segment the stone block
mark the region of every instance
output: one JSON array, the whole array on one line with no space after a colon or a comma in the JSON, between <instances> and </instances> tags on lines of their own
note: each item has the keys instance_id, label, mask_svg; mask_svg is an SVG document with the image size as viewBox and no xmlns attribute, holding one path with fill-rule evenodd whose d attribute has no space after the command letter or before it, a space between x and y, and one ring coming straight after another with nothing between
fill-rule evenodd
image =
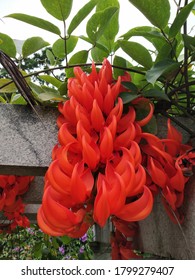
<instances>
[{"instance_id":1,"label":"stone block","mask_svg":"<svg viewBox=\"0 0 195 280\"><path fill-rule=\"evenodd\" d=\"M4 104L0 104L0 113L1 117L0 128L0 141L1 145L0 154L0 174L30 175L38 175L36 176L44 175L51 161L51 153L52 149L57 142L57 130L56 120L59 113L56 108L47 108L36 106L36 109L41 119L41 121L31 108L27 106Z\"/></svg>"},{"instance_id":2,"label":"stone block","mask_svg":"<svg viewBox=\"0 0 195 280\"><path fill-rule=\"evenodd\" d=\"M195 176L193 176L187 184L185 194L185 198L184 205L182 210L185 218L183 224L174 224L169 218L161 202L160 194L155 200L153 210L149 217L144 220L139 222L140 231L139 240L139 248L141 251L151 253L155 255L179 260L180 259L188 259L195 260Z\"/></svg>"}]
</instances>

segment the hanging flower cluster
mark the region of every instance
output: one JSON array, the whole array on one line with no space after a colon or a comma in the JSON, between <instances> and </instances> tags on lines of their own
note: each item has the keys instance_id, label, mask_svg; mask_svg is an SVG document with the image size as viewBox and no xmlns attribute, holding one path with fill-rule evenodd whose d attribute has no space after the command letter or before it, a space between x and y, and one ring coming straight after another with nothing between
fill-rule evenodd
<instances>
[{"instance_id":1,"label":"hanging flower cluster","mask_svg":"<svg viewBox=\"0 0 195 280\"><path fill-rule=\"evenodd\" d=\"M127 73L116 81L113 80L112 68L109 62L105 59L99 73L93 63L91 74L87 74L79 67L74 68L75 77L68 79L68 93L69 99L64 103L59 104L60 115L57 122L59 128L58 139L60 145L56 145L53 150L51 163L45 177L45 184L42 204L38 212L38 223L41 229L46 233L53 236L67 235L76 238L81 237L94 222L103 227L110 216L115 229L111 239L113 259L128 259L133 255L132 242L127 239L134 236L136 231L135 222L144 219L150 214L153 204L153 194L161 189L167 209L177 210L182 205L184 186L188 178L184 176L182 168L182 156L190 148L181 144L181 135L168 123L168 138L162 140L152 134L144 132L142 128L150 121L153 116L154 106L147 98L140 97L131 102L127 109L119 95L124 89L121 81L130 81L131 77ZM143 103L147 110L147 115L141 119L136 116Z\"/></svg>"},{"instance_id":2,"label":"hanging flower cluster","mask_svg":"<svg viewBox=\"0 0 195 280\"><path fill-rule=\"evenodd\" d=\"M0 211L2 212L3 216L0 217L2 221L0 224L0 233L4 231L5 227L6 231L10 231L14 229L18 226L25 227L29 227L30 223L28 219L24 214L25 206L22 201L21 195L22 195L28 191L30 183L33 179L35 177L29 176L25 176L5 175L0 175ZM4 217L5 218L11 222L7 224L5 224L3 222Z\"/></svg>"}]
</instances>

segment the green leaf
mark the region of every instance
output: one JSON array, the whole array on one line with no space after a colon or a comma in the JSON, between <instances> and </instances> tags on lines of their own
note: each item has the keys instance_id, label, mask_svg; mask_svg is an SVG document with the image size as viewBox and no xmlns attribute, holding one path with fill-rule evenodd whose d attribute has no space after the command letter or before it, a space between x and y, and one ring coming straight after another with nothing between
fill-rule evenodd
<instances>
[{"instance_id":1,"label":"green leaf","mask_svg":"<svg viewBox=\"0 0 195 280\"><path fill-rule=\"evenodd\" d=\"M103 35L107 40L114 40L119 30L119 4L118 0L108 0L104 1L99 1L97 5L96 12L99 12L105 10L106 8L113 7L117 7L118 9L118 11L114 14L110 20L109 24L108 25L105 29Z\"/></svg>"},{"instance_id":2,"label":"green leaf","mask_svg":"<svg viewBox=\"0 0 195 280\"><path fill-rule=\"evenodd\" d=\"M129 2L133 4L152 24L157 27L161 29L163 29L167 26L170 16L170 4L168 0L129 0Z\"/></svg>"},{"instance_id":3,"label":"green leaf","mask_svg":"<svg viewBox=\"0 0 195 280\"><path fill-rule=\"evenodd\" d=\"M32 54L45 47L49 45L49 43L45 41L40 37L32 37L25 40L25 41L22 47L22 54L24 58Z\"/></svg>"},{"instance_id":4,"label":"green leaf","mask_svg":"<svg viewBox=\"0 0 195 280\"><path fill-rule=\"evenodd\" d=\"M146 91L142 94L144 97L157 99L158 100L163 100L170 101L169 97L165 93L163 90L155 89L156 88L152 89Z\"/></svg>"},{"instance_id":5,"label":"green leaf","mask_svg":"<svg viewBox=\"0 0 195 280\"><path fill-rule=\"evenodd\" d=\"M174 61L169 59L165 59L165 60L158 62L149 70L148 70L146 74L146 78L148 82L154 84L159 77L166 73L170 73L170 72L174 71L180 67L180 63Z\"/></svg>"},{"instance_id":6,"label":"green leaf","mask_svg":"<svg viewBox=\"0 0 195 280\"><path fill-rule=\"evenodd\" d=\"M119 66L125 68L127 67L127 61L122 57L115 55L113 62L113 65L115 66ZM120 69L118 69L114 67L113 69L114 77L116 80L118 77L119 76L125 75L124 74L125 71Z\"/></svg>"},{"instance_id":7,"label":"green leaf","mask_svg":"<svg viewBox=\"0 0 195 280\"><path fill-rule=\"evenodd\" d=\"M1 80L0 78L0 93L12 93L17 91L17 89L14 83L12 81L11 79L3 78ZM7 82L8 84L9 82L10 84L2 88L1 87L7 84ZM10 81L11 82L12 82L11 84Z\"/></svg>"},{"instance_id":8,"label":"green leaf","mask_svg":"<svg viewBox=\"0 0 195 280\"><path fill-rule=\"evenodd\" d=\"M102 51L107 52L109 51L105 46L98 42L96 42L95 46L102 50ZM92 40L85 36L82 35L78 37L86 42L88 42L88 43L93 45L93 44Z\"/></svg>"},{"instance_id":9,"label":"green leaf","mask_svg":"<svg viewBox=\"0 0 195 280\"><path fill-rule=\"evenodd\" d=\"M51 50L47 49L46 51L46 55L51 65L54 65L55 63L55 58Z\"/></svg>"},{"instance_id":10,"label":"green leaf","mask_svg":"<svg viewBox=\"0 0 195 280\"><path fill-rule=\"evenodd\" d=\"M7 103L5 99L1 96L0 97L0 103L2 103L6 104Z\"/></svg>"},{"instance_id":11,"label":"green leaf","mask_svg":"<svg viewBox=\"0 0 195 280\"><path fill-rule=\"evenodd\" d=\"M72 8L72 4L73 0L41 0L41 2L43 6L49 14L50 14L54 17L59 20L65 21L68 17L70 13Z\"/></svg>"},{"instance_id":12,"label":"green leaf","mask_svg":"<svg viewBox=\"0 0 195 280\"><path fill-rule=\"evenodd\" d=\"M162 46L162 45L166 43L166 40L159 29L155 27L145 26L140 26L131 29L127 32L121 36L121 39L128 40L132 37L135 36L139 36L143 37L154 45L154 46L158 51Z\"/></svg>"},{"instance_id":13,"label":"green leaf","mask_svg":"<svg viewBox=\"0 0 195 280\"><path fill-rule=\"evenodd\" d=\"M40 98L38 99L42 101L42 102L54 100L52 101L65 101L65 98L60 95L60 94L49 91L41 93L40 93L38 97Z\"/></svg>"},{"instance_id":14,"label":"green leaf","mask_svg":"<svg viewBox=\"0 0 195 280\"><path fill-rule=\"evenodd\" d=\"M190 51L194 51L195 47L195 37L190 36L185 34L181 35L183 36L183 39L185 47L187 47Z\"/></svg>"},{"instance_id":15,"label":"green leaf","mask_svg":"<svg viewBox=\"0 0 195 280\"><path fill-rule=\"evenodd\" d=\"M123 51L125 52L134 60L145 67L147 69L151 68L153 63L152 60L151 56L149 52L145 47L140 44L136 42L122 40L118 41L118 42Z\"/></svg>"},{"instance_id":16,"label":"green leaf","mask_svg":"<svg viewBox=\"0 0 195 280\"><path fill-rule=\"evenodd\" d=\"M62 85L62 82L60 81L56 78L49 75L39 75L39 78L47 82L48 83L49 83L58 88Z\"/></svg>"},{"instance_id":17,"label":"green leaf","mask_svg":"<svg viewBox=\"0 0 195 280\"><path fill-rule=\"evenodd\" d=\"M76 46L76 45L78 41L78 37L76 36L70 36L66 41L66 54L65 51L65 43L64 39L59 39L55 42L54 43L52 47L52 50L55 56L61 59L62 59L68 54L72 52Z\"/></svg>"},{"instance_id":18,"label":"green leaf","mask_svg":"<svg viewBox=\"0 0 195 280\"><path fill-rule=\"evenodd\" d=\"M109 7L103 11L97 12L91 17L87 23L86 27L86 31L88 36L92 41L95 44L96 41L102 36L112 17L118 10L118 8L116 7Z\"/></svg>"},{"instance_id":19,"label":"green leaf","mask_svg":"<svg viewBox=\"0 0 195 280\"><path fill-rule=\"evenodd\" d=\"M109 55L109 52L108 51L104 51L101 49L95 46L93 49L92 47L91 54L93 61L98 62L102 62L105 57L106 59Z\"/></svg>"},{"instance_id":20,"label":"green leaf","mask_svg":"<svg viewBox=\"0 0 195 280\"><path fill-rule=\"evenodd\" d=\"M67 32L69 35L72 34L72 33L79 25L87 16L93 9L99 1L100 0L92 0L90 1L80 9L77 13L73 18L71 21L69 26Z\"/></svg>"},{"instance_id":21,"label":"green leaf","mask_svg":"<svg viewBox=\"0 0 195 280\"><path fill-rule=\"evenodd\" d=\"M139 90L138 90L137 86L133 83L128 81L122 81L122 83L121 84L126 88L132 92L137 94Z\"/></svg>"},{"instance_id":22,"label":"green leaf","mask_svg":"<svg viewBox=\"0 0 195 280\"><path fill-rule=\"evenodd\" d=\"M61 33L60 29L56 26L48 21L44 20L44 19L28 15L20 13L15 13L13 14L7 15L6 17L14 18L14 19L22 21L29 24L37 27L48 31L55 34L60 35Z\"/></svg>"},{"instance_id":23,"label":"green leaf","mask_svg":"<svg viewBox=\"0 0 195 280\"><path fill-rule=\"evenodd\" d=\"M0 50L1 50L7 54L9 56L13 58L15 58L16 54L16 47L12 38L7 35L3 33L0 33Z\"/></svg>"},{"instance_id":24,"label":"green leaf","mask_svg":"<svg viewBox=\"0 0 195 280\"><path fill-rule=\"evenodd\" d=\"M84 50L82 50L76 53L70 58L69 62L69 66L76 64L86 63L88 56L88 51ZM66 77L68 78L74 76L73 68L68 68L70 69L66 69Z\"/></svg>"},{"instance_id":25,"label":"green leaf","mask_svg":"<svg viewBox=\"0 0 195 280\"><path fill-rule=\"evenodd\" d=\"M71 241L73 239L68 236L63 236L61 237L60 238L60 239L64 245L68 245Z\"/></svg>"},{"instance_id":26,"label":"green leaf","mask_svg":"<svg viewBox=\"0 0 195 280\"><path fill-rule=\"evenodd\" d=\"M10 99L10 104L21 105L26 105L27 103L23 97L22 98L21 94L12 94L11 101Z\"/></svg>"},{"instance_id":27,"label":"green leaf","mask_svg":"<svg viewBox=\"0 0 195 280\"><path fill-rule=\"evenodd\" d=\"M123 102L123 104L127 104L134 100L140 96L142 96L135 93L129 92L121 92L119 95L120 99L121 98Z\"/></svg>"},{"instance_id":28,"label":"green leaf","mask_svg":"<svg viewBox=\"0 0 195 280\"><path fill-rule=\"evenodd\" d=\"M183 25L187 19L195 4L195 1L193 1L191 2L180 10L180 11L177 15L172 24L170 28L169 35L170 38L174 38L180 30Z\"/></svg>"}]
</instances>

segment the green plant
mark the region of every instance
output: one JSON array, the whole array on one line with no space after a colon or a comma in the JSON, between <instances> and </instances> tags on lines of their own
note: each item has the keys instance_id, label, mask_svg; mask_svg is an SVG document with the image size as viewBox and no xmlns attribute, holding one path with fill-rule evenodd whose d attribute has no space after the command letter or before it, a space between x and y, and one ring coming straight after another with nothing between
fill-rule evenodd
<instances>
[{"instance_id":1,"label":"green plant","mask_svg":"<svg viewBox=\"0 0 195 280\"><path fill-rule=\"evenodd\" d=\"M91 259L93 256L93 252L91 249L90 244L93 239L93 231L91 230L80 239L72 239L66 236L60 237L51 237L45 234L35 225L31 225L31 228L22 228L18 227L11 233L0 233L0 260L6 259L29 260L44 260L52 259L56 260L71 259Z\"/></svg>"}]
</instances>

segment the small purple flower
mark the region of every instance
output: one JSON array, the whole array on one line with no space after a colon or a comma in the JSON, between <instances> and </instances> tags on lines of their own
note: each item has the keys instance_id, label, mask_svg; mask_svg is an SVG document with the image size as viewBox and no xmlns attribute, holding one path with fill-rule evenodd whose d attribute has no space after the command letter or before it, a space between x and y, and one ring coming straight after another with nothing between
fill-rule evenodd
<instances>
[{"instance_id":1,"label":"small purple flower","mask_svg":"<svg viewBox=\"0 0 195 280\"><path fill-rule=\"evenodd\" d=\"M26 230L29 234L33 235L34 234L34 230L31 228L27 228Z\"/></svg>"},{"instance_id":2,"label":"small purple flower","mask_svg":"<svg viewBox=\"0 0 195 280\"><path fill-rule=\"evenodd\" d=\"M18 246L14 248L13 249L14 252L18 252L22 249Z\"/></svg>"},{"instance_id":3,"label":"small purple flower","mask_svg":"<svg viewBox=\"0 0 195 280\"><path fill-rule=\"evenodd\" d=\"M79 253L83 254L84 252L84 246L82 246L81 248L80 246Z\"/></svg>"},{"instance_id":4,"label":"small purple flower","mask_svg":"<svg viewBox=\"0 0 195 280\"><path fill-rule=\"evenodd\" d=\"M87 233L85 233L80 239L80 241L84 242L87 241L87 236L88 238Z\"/></svg>"},{"instance_id":5,"label":"small purple flower","mask_svg":"<svg viewBox=\"0 0 195 280\"><path fill-rule=\"evenodd\" d=\"M59 246L59 251L63 256L65 253L65 249L63 245L60 247Z\"/></svg>"}]
</instances>

